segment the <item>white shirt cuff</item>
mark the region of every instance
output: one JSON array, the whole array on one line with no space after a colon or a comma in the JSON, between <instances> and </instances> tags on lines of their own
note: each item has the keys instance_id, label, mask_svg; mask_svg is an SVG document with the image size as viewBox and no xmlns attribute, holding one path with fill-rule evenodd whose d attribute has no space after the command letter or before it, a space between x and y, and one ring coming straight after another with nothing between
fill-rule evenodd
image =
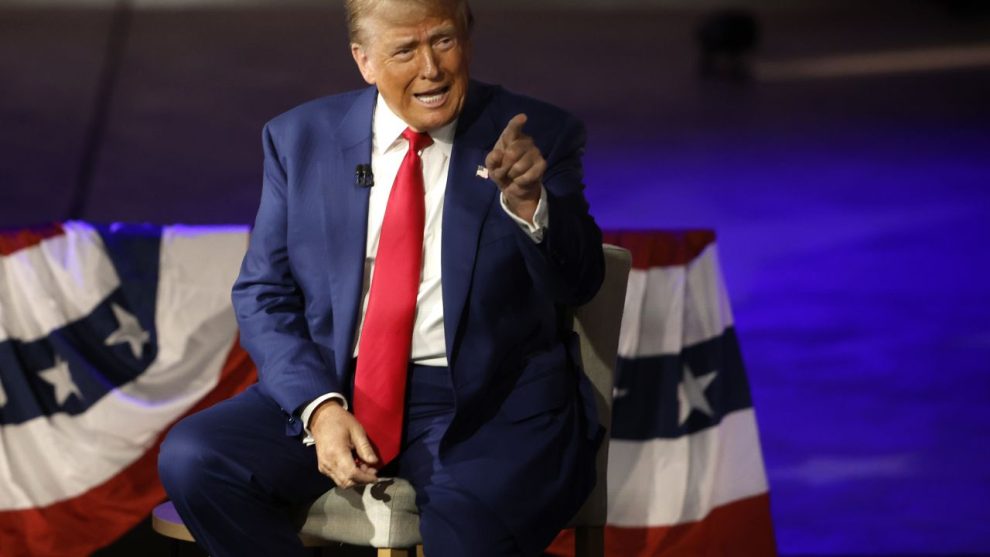
<instances>
[{"instance_id":1,"label":"white shirt cuff","mask_svg":"<svg viewBox=\"0 0 990 557\"><path fill-rule=\"evenodd\" d=\"M315 445L315 440L311 434L309 427L309 421L312 414L319 405L328 400L335 399L339 401L346 411L349 407L345 397L339 393L328 393L315 399L304 407L300 417L305 431L305 436L302 441L306 446Z\"/></svg>"},{"instance_id":2,"label":"white shirt cuff","mask_svg":"<svg viewBox=\"0 0 990 557\"><path fill-rule=\"evenodd\" d=\"M509 208L505 199L504 194L500 194L500 203L503 209L509 217L513 219L527 234L535 243L540 243L543 239L544 234L548 224L548 204L546 199L547 195L545 187L541 186L541 195L535 212L533 218L533 223L528 222L515 214Z\"/></svg>"}]
</instances>

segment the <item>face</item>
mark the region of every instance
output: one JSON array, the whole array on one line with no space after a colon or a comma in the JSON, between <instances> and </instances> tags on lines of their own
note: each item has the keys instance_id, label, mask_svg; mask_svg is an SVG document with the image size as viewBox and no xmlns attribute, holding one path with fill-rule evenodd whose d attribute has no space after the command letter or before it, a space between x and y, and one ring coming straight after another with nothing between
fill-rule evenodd
<instances>
[{"instance_id":1,"label":"face","mask_svg":"<svg viewBox=\"0 0 990 557\"><path fill-rule=\"evenodd\" d=\"M361 22L363 44L352 43L352 54L365 80L377 86L381 95L391 109L416 131L431 131L454 120L462 108L467 93L470 44L465 30L460 29L453 14L431 13L418 6L410 6L398 1L387 1L378 4Z\"/></svg>"}]
</instances>

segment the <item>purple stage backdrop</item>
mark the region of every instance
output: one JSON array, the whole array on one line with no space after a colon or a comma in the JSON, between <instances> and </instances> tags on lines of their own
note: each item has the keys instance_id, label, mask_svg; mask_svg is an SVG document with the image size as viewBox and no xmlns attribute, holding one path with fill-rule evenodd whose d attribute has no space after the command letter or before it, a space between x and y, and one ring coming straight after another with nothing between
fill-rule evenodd
<instances>
[{"instance_id":1,"label":"purple stage backdrop","mask_svg":"<svg viewBox=\"0 0 990 557\"><path fill-rule=\"evenodd\" d=\"M977 2L750 2L763 30L748 81L699 77L694 30L712 4L662 1L591 10L553 4L515 8L479 4L473 65L476 77L561 104L585 120L589 130L585 180L593 213L605 229L715 229L738 340L759 422L777 544L781 554L950 554L990 552L990 448L990 318L990 101L990 22ZM91 222L250 223L260 190L260 128L268 118L304 100L360 85L335 7L139 8L116 16L112 10L14 8L0 4L0 226L19 227L76 217Z\"/></svg>"}]
</instances>

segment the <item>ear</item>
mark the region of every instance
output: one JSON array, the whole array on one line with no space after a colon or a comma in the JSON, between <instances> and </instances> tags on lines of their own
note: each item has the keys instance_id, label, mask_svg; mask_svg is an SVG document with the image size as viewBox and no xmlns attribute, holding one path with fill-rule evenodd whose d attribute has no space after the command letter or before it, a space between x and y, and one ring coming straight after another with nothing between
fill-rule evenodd
<instances>
[{"instance_id":1,"label":"ear","mask_svg":"<svg viewBox=\"0 0 990 557\"><path fill-rule=\"evenodd\" d=\"M374 70L374 65L369 56L366 49L358 43L351 43L351 53L362 76L367 83L373 85L376 83L376 73Z\"/></svg>"}]
</instances>

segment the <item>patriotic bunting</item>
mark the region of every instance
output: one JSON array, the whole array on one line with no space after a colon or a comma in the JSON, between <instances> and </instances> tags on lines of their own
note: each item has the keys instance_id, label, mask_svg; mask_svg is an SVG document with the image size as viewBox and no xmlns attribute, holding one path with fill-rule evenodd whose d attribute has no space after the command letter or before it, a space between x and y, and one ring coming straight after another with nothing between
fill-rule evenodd
<instances>
[{"instance_id":1,"label":"patriotic bunting","mask_svg":"<svg viewBox=\"0 0 990 557\"><path fill-rule=\"evenodd\" d=\"M714 234L707 231L679 232L606 232L605 242L629 248L633 258L621 328L608 472L608 516L605 534L606 554L614 557L733 555L759 557L776 555L769 505L768 490L752 402L720 268ZM565 531L549 550L554 555L572 555L573 534Z\"/></svg>"},{"instance_id":2,"label":"patriotic bunting","mask_svg":"<svg viewBox=\"0 0 990 557\"><path fill-rule=\"evenodd\" d=\"M235 345L237 331L228 295L246 246L247 229L128 226L95 227L75 221L41 230L0 233L0 554L4 557L85 555L108 544L143 519L164 496L156 471L157 446L165 429L183 415L234 394L255 380L255 372L249 359Z\"/></svg>"},{"instance_id":3,"label":"patriotic bunting","mask_svg":"<svg viewBox=\"0 0 990 557\"><path fill-rule=\"evenodd\" d=\"M82 556L108 544L142 520L164 496L156 471L157 448L164 431L180 417L237 393L255 380L255 369L236 341L236 325L228 297L248 240L245 228L124 226L99 227L71 222L40 229L0 233L0 557ZM609 503L605 553L613 556L776 555L767 489L754 412L712 233L615 232L605 234L606 242L629 248L634 256L620 338L608 480ZM551 554L569 555L570 534L562 534L550 549Z\"/></svg>"}]
</instances>

